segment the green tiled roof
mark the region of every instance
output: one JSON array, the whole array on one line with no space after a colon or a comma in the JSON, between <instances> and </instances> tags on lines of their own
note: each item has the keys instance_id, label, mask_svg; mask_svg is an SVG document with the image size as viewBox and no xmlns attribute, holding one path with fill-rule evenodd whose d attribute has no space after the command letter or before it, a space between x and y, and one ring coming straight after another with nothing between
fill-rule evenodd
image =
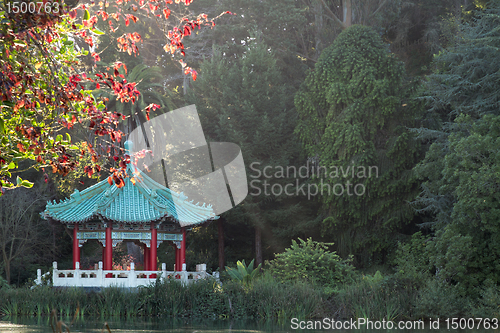
<instances>
[{"instance_id":1,"label":"green tiled roof","mask_svg":"<svg viewBox=\"0 0 500 333\"><path fill-rule=\"evenodd\" d=\"M95 219L101 219L127 223L146 223L160 220L166 217L174 219L183 227L202 223L210 219L217 219L210 206L201 205L195 205L187 201L189 199L182 193L177 193L159 184L136 168L130 163L126 169L129 177L125 178L125 185L121 188L111 185L105 180L80 192L76 190L70 197L61 202L48 202L45 211L41 214L45 218L49 218L62 223L80 223ZM135 185L131 180L132 176L135 180Z\"/></svg>"}]
</instances>

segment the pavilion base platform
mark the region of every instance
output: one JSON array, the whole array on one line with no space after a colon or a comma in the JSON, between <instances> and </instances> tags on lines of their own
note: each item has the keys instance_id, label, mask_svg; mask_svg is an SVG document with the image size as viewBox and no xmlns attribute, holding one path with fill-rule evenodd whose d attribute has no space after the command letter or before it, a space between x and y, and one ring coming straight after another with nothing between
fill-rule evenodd
<instances>
[{"instance_id":1,"label":"pavilion base platform","mask_svg":"<svg viewBox=\"0 0 500 333\"><path fill-rule=\"evenodd\" d=\"M110 287L133 288L141 286L147 286L156 282L157 278L166 281L177 281L185 285L192 283L195 281L209 277L210 275L206 273L206 264L200 264L196 266L197 272L181 271L167 271L165 262L162 265L162 270L158 271L136 271L133 262L129 270L103 270L103 263L99 262L97 270L80 270L78 262L75 270L61 270L57 269L57 262L53 262L52 283L54 287L73 287L96 288ZM41 272L39 269L37 280L37 284L41 284Z\"/></svg>"}]
</instances>

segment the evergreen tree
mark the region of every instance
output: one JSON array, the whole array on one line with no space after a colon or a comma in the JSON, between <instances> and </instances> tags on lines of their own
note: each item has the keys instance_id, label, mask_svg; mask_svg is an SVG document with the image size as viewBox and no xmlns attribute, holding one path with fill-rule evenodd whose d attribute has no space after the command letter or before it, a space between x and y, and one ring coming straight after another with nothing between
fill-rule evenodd
<instances>
[{"instance_id":1,"label":"evergreen tree","mask_svg":"<svg viewBox=\"0 0 500 333\"><path fill-rule=\"evenodd\" d=\"M237 244L241 251L242 242L248 242L248 230L244 226L255 228L256 264L261 263L263 258L261 236L273 250L280 250L288 245L289 238L280 244L273 234L276 229L279 234L285 227L292 229L307 219L306 214L307 210L302 209L296 198L290 198L282 194L275 196L267 188L267 196L264 190L264 180L271 184L289 182L287 179L266 179L263 175L259 176L255 169L261 170L267 166L287 166L295 164L299 153L299 145L293 134L296 123L296 115L290 102L287 86L277 67L274 55L263 42L252 42L245 46L246 50L240 57L225 55L220 49L215 48L213 57L202 64L199 78L193 85L188 102L196 104L205 133L210 141L233 142L240 145L247 170L248 181L257 180L252 184L260 190L250 188L248 197L232 210L223 214L224 220L237 227L231 229L238 229L243 240ZM228 241L227 246L232 246Z\"/></svg>"},{"instance_id":2,"label":"evergreen tree","mask_svg":"<svg viewBox=\"0 0 500 333\"><path fill-rule=\"evenodd\" d=\"M449 140L449 149L444 159L444 167L442 174L447 184L455 184L452 192L454 203L450 218L451 222L437 230L435 239L432 243L432 262L436 268L439 277L451 282L459 282L466 287L473 287L480 286L487 278L495 283L500 282L499 276L500 270L500 230L498 222L500 218L500 150L500 116L488 114L475 122L472 117L463 115L458 118L456 122L461 129L450 135Z\"/></svg>"},{"instance_id":3,"label":"evergreen tree","mask_svg":"<svg viewBox=\"0 0 500 333\"><path fill-rule=\"evenodd\" d=\"M414 170L423 182L423 191L414 203L420 214L428 220L425 226L431 226L435 237L429 245L430 261L440 277L449 282L460 283L465 288L476 288L487 279L498 282L499 254L497 250L499 235L497 223L499 210L497 197L498 187L498 123L500 96L499 74L500 70L500 60L497 50L500 45L500 6L492 1L489 7L468 23L462 24L454 44L435 58L435 73L429 77L423 98L428 101L429 110L423 120L424 127L415 130L431 144L425 158Z\"/></svg>"},{"instance_id":4,"label":"evergreen tree","mask_svg":"<svg viewBox=\"0 0 500 333\"><path fill-rule=\"evenodd\" d=\"M343 31L331 46L323 52L314 70L309 75L295 98L295 104L300 117L296 131L300 136L317 172L312 178L321 190L320 200L328 217L324 221L324 225L338 247L341 255L353 253L366 264L374 252L386 250L392 245L401 229L412 220L414 214L407 201L412 199L417 187L411 170L419 157L418 145L405 128L410 116L411 104L404 101L404 67L386 48L381 39L371 28L355 25Z\"/></svg>"},{"instance_id":5,"label":"evergreen tree","mask_svg":"<svg viewBox=\"0 0 500 333\"><path fill-rule=\"evenodd\" d=\"M460 131L462 127L457 127L455 120L458 116L463 114L468 115L477 120L485 114L498 114L498 109L500 105L500 87L498 83L500 76L500 64L496 49L500 44L500 33L497 28L500 21L500 6L484 10L482 17L469 23L461 25L455 44L435 58L435 72L429 76L422 98L428 103L428 111L422 121L423 126L415 131L424 139L431 143L425 158L415 169L420 178L424 181L423 186L424 190L414 203L421 213L429 216L429 225L449 223L455 199L453 193L457 185L443 177L444 162L449 143L448 138L449 134Z\"/></svg>"}]
</instances>

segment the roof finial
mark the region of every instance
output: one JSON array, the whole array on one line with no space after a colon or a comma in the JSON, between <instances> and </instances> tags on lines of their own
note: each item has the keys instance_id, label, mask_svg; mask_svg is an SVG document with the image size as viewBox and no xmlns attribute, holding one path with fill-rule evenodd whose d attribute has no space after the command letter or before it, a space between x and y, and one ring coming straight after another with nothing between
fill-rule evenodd
<instances>
[{"instance_id":1,"label":"roof finial","mask_svg":"<svg viewBox=\"0 0 500 333\"><path fill-rule=\"evenodd\" d=\"M133 142L129 140L128 140L124 143L125 153L125 154L130 155L131 155L131 154L133 150Z\"/></svg>"}]
</instances>

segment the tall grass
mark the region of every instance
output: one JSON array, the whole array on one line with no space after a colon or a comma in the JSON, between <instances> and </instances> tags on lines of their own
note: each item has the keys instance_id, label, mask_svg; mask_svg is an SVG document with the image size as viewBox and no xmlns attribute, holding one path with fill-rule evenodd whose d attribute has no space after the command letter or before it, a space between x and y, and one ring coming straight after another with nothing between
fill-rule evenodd
<instances>
[{"instance_id":1,"label":"tall grass","mask_svg":"<svg viewBox=\"0 0 500 333\"><path fill-rule=\"evenodd\" d=\"M418 290L411 282L403 279L399 279L394 276L390 276L383 278L380 274L378 279L376 274L373 278L369 276L361 278L354 283L345 286L341 289L330 299L330 303L337 315L342 318L369 318L375 320L388 320L392 321L413 318L413 314L414 310L413 306L418 295Z\"/></svg>"},{"instance_id":2,"label":"tall grass","mask_svg":"<svg viewBox=\"0 0 500 333\"><path fill-rule=\"evenodd\" d=\"M298 283L280 283L268 275L248 285L243 285L237 282L227 281L222 286L214 280L204 280L185 286L175 281L167 282L158 281L150 286L131 290L116 288L106 288L99 292L88 292L78 288L55 288L44 286L33 289L0 289L0 314L12 316L18 315L29 316L47 316L56 308L61 321L66 320L78 311L80 318L89 316L104 319L111 317L129 317L148 316L214 318L250 318L286 320L292 317L300 317L307 318L313 316L322 299L319 291L307 285Z\"/></svg>"},{"instance_id":3,"label":"tall grass","mask_svg":"<svg viewBox=\"0 0 500 333\"><path fill-rule=\"evenodd\" d=\"M480 299L472 300L461 297L452 286L443 285L433 280L423 285L411 279L390 275L384 277L379 273L372 276L364 276L335 290L328 299L322 287L298 282L281 283L267 273L248 284L243 284L236 281L226 281L222 284L212 279L202 280L185 287L176 281L168 282L158 281L150 286L134 289L106 288L99 292L86 292L82 289L72 288L55 288L44 286L33 289L0 288L0 315L19 316L49 316L53 309L57 310L59 320L68 322L70 317L76 312L80 318L89 317L98 318L104 321L114 317L126 318L145 317L195 318L210 318L271 319L285 325L293 317L302 319L327 317L339 319L360 318L364 317L373 320L400 320L433 317L487 315L498 317L500 305L500 288L495 285L482 289Z\"/></svg>"}]
</instances>

